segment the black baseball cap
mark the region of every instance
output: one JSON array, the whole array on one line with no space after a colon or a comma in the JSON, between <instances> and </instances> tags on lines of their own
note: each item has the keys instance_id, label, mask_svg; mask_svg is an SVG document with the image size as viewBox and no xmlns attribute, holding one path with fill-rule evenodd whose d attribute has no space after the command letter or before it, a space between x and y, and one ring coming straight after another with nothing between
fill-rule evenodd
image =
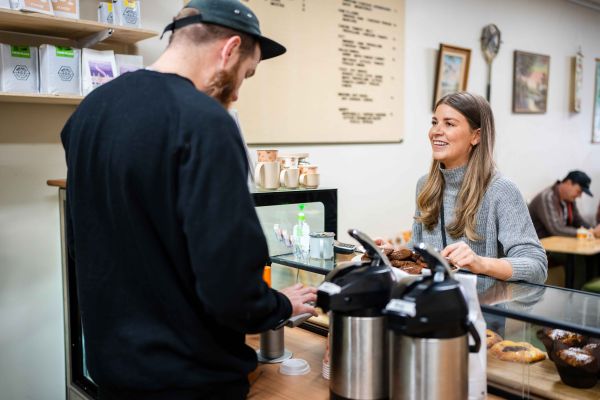
<instances>
[{"instance_id":1,"label":"black baseball cap","mask_svg":"<svg viewBox=\"0 0 600 400\"><path fill-rule=\"evenodd\" d=\"M196 23L214 24L251 35L257 40L261 51L261 60L264 60L276 57L285 53L286 49L284 46L268 38L264 37L261 33L258 19L251 9L244 5L238 0L191 0L184 8L193 8L199 11L199 15L190 16L174 21L165 27L163 34L168 31L174 31L185 26Z\"/></svg>"},{"instance_id":2,"label":"black baseball cap","mask_svg":"<svg viewBox=\"0 0 600 400\"><path fill-rule=\"evenodd\" d=\"M592 197L594 197L589 188L591 181L590 177L584 172L577 170L573 170L575 171L570 171L563 181L569 180L574 183L579 184L583 192Z\"/></svg>"}]
</instances>

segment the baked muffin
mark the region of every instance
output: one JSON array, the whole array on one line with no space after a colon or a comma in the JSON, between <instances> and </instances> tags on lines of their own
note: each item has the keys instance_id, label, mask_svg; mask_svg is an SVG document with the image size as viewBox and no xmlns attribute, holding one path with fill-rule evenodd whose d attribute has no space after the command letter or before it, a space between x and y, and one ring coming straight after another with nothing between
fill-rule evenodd
<instances>
[{"instance_id":1,"label":"baked muffin","mask_svg":"<svg viewBox=\"0 0 600 400\"><path fill-rule=\"evenodd\" d=\"M586 343L586 339L583 335L560 329L545 328L537 332L537 337L541 340L545 347L551 360L553 360L554 353L559 350L575 347L581 347Z\"/></svg>"},{"instance_id":2,"label":"baked muffin","mask_svg":"<svg viewBox=\"0 0 600 400\"><path fill-rule=\"evenodd\" d=\"M545 353L536 348L528 342L515 342L508 340L504 340L495 344L488 350L491 355L500 360L523 363L533 363L544 360L546 357Z\"/></svg>"},{"instance_id":3,"label":"baked muffin","mask_svg":"<svg viewBox=\"0 0 600 400\"><path fill-rule=\"evenodd\" d=\"M421 274L423 267L422 267L418 264L412 261L411 261L390 260L391 264L395 267L400 269L410 274L415 275Z\"/></svg>"},{"instance_id":4,"label":"baked muffin","mask_svg":"<svg viewBox=\"0 0 600 400\"><path fill-rule=\"evenodd\" d=\"M411 259L413 253L410 249L404 248L399 248L401 249L393 250L387 257L391 260L401 260L399 261Z\"/></svg>"},{"instance_id":5,"label":"baked muffin","mask_svg":"<svg viewBox=\"0 0 600 400\"><path fill-rule=\"evenodd\" d=\"M501 336L495 332L489 329L486 329L486 334L487 348L489 349L494 345L499 342L503 340Z\"/></svg>"},{"instance_id":6,"label":"baked muffin","mask_svg":"<svg viewBox=\"0 0 600 400\"><path fill-rule=\"evenodd\" d=\"M554 355L554 361L561 379L567 385L579 388L592 388L597 382L597 376L599 368L597 358L592 355L588 352L581 348L572 347L570 348L557 350Z\"/></svg>"}]
</instances>

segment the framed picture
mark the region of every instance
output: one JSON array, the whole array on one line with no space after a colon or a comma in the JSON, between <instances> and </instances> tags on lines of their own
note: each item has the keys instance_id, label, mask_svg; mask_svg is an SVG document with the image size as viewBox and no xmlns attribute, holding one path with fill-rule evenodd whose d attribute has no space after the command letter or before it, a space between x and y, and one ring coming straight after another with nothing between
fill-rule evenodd
<instances>
[{"instance_id":1,"label":"framed picture","mask_svg":"<svg viewBox=\"0 0 600 400\"><path fill-rule=\"evenodd\" d=\"M545 113L547 108L550 56L529 53L520 51L514 51L514 58L513 104L513 113Z\"/></svg>"},{"instance_id":2,"label":"framed picture","mask_svg":"<svg viewBox=\"0 0 600 400\"><path fill-rule=\"evenodd\" d=\"M593 128L592 143L600 143L600 57L595 60L595 83L594 100L593 123Z\"/></svg>"},{"instance_id":3,"label":"framed picture","mask_svg":"<svg viewBox=\"0 0 600 400\"><path fill-rule=\"evenodd\" d=\"M466 90L468 78L471 51L472 50L444 44L440 44L437 63L436 77L433 100L433 109L438 101L443 97L448 94Z\"/></svg>"},{"instance_id":4,"label":"framed picture","mask_svg":"<svg viewBox=\"0 0 600 400\"><path fill-rule=\"evenodd\" d=\"M572 71L571 82L570 105L570 111L578 114L581 110L581 96L583 73L583 54L579 51L572 59Z\"/></svg>"}]
</instances>

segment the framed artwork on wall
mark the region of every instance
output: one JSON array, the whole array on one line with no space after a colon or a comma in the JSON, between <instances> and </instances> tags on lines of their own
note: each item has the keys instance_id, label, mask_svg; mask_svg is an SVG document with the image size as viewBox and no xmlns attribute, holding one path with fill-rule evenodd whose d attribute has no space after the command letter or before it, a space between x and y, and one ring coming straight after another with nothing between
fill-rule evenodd
<instances>
[{"instance_id":1,"label":"framed artwork on wall","mask_svg":"<svg viewBox=\"0 0 600 400\"><path fill-rule=\"evenodd\" d=\"M550 56L518 51L514 51L514 58L513 99L513 113L545 113L547 106Z\"/></svg>"},{"instance_id":2,"label":"framed artwork on wall","mask_svg":"<svg viewBox=\"0 0 600 400\"><path fill-rule=\"evenodd\" d=\"M593 124L593 128L592 143L600 143L600 58L595 59L595 82L594 101Z\"/></svg>"},{"instance_id":3,"label":"framed artwork on wall","mask_svg":"<svg viewBox=\"0 0 600 400\"><path fill-rule=\"evenodd\" d=\"M448 94L466 90L467 86L471 51L472 50L444 44L440 44L437 63L436 75L432 108L443 97Z\"/></svg>"},{"instance_id":4,"label":"framed artwork on wall","mask_svg":"<svg viewBox=\"0 0 600 400\"><path fill-rule=\"evenodd\" d=\"M572 71L571 82L570 105L570 111L578 114L581 110L581 96L583 73L583 55L580 50L572 59Z\"/></svg>"}]
</instances>

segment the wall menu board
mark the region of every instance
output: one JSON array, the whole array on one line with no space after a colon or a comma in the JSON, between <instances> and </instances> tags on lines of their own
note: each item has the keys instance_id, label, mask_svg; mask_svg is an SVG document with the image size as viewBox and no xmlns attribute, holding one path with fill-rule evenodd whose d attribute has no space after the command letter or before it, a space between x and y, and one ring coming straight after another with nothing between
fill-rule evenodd
<instances>
[{"instance_id":1,"label":"wall menu board","mask_svg":"<svg viewBox=\"0 0 600 400\"><path fill-rule=\"evenodd\" d=\"M238 109L244 136L249 144L399 142L403 136L403 104L404 90L403 75L404 53L404 0L240 0L251 8L259 17L263 34L285 45L288 51L284 56L260 62L256 75L242 84L240 100L233 106Z\"/></svg>"}]
</instances>

